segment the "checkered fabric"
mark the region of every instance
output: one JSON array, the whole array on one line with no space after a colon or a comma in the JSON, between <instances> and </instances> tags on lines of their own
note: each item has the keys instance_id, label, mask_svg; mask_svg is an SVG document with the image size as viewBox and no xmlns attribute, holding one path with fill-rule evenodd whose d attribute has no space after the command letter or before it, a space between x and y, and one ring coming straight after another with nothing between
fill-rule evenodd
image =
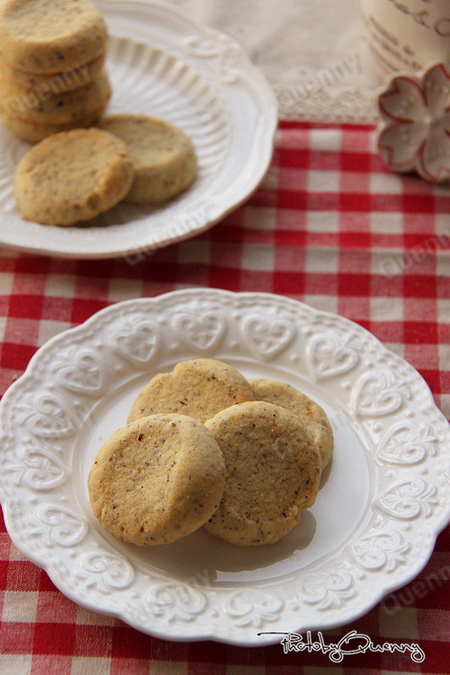
<instances>
[{"instance_id":1,"label":"checkered fabric","mask_svg":"<svg viewBox=\"0 0 450 675\"><path fill-rule=\"evenodd\" d=\"M411 363L424 376L447 419L450 415L450 187L429 185L417 177L390 174L374 149L374 129L362 126L323 126L286 122L280 124L273 161L262 184L247 202L203 235L149 254L107 261L67 261L4 251L0 252L1 351L0 389L2 393L24 371L31 356L49 337L82 322L104 306L126 299L157 294L188 287L211 287L237 291L263 291L288 296L351 319L373 332L385 345ZM26 560L12 544L2 522L0 529L0 671L13 675L222 675L387 675L391 673L449 673L450 656L450 528L441 532L429 563L417 579L391 595L360 619L323 635L326 642L336 642L352 630L370 637L373 643L418 643L427 658L416 663L408 652L372 651L347 656L337 665L322 651L284 652L281 646L249 649L206 642L175 644L146 636L119 621L78 607L55 588L45 573Z\"/></svg>"}]
</instances>

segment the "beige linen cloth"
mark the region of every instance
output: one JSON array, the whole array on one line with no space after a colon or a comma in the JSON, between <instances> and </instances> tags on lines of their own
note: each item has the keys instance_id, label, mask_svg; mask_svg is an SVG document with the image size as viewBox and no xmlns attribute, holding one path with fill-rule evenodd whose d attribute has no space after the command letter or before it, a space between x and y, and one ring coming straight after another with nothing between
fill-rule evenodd
<instances>
[{"instance_id":1,"label":"beige linen cloth","mask_svg":"<svg viewBox=\"0 0 450 675\"><path fill-rule=\"evenodd\" d=\"M264 74L272 85L277 95L281 119L333 122L370 123L375 120L374 91L378 83L372 70L369 51L365 38L359 0L246 0L168 0L173 4L186 11L194 18L233 37L245 48L253 62Z\"/></svg>"}]
</instances>

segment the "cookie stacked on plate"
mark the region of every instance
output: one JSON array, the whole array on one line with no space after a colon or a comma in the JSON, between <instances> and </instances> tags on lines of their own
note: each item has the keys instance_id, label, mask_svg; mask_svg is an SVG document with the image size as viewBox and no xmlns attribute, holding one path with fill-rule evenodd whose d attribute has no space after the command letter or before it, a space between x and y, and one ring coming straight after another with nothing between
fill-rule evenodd
<instances>
[{"instance_id":1,"label":"cookie stacked on plate","mask_svg":"<svg viewBox=\"0 0 450 675\"><path fill-rule=\"evenodd\" d=\"M95 123L105 110L111 94L109 79L104 65L107 36L107 28L103 18L95 6L88 0L4 0L0 5L0 116L5 125L23 140L35 142L57 132L79 127L88 127Z\"/></svg>"},{"instance_id":2,"label":"cookie stacked on plate","mask_svg":"<svg viewBox=\"0 0 450 675\"><path fill-rule=\"evenodd\" d=\"M172 543L202 527L219 538L238 546L260 546L277 542L296 526L304 512L313 505L320 488L321 473L330 462L333 452L333 430L324 410L304 393L283 382L261 379L248 380L233 366L212 358L199 358L177 363L172 371L155 374L139 393L130 409L126 425L116 430L97 452L88 477L88 492L94 515L109 534L121 540L141 546Z\"/></svg>"}]
</instances>

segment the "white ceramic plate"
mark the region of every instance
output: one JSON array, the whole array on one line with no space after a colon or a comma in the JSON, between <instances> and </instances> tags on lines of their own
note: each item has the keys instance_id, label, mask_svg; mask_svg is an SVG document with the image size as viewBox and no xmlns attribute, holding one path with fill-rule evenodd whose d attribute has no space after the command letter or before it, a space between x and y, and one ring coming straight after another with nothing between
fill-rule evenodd
<instances>
[{"instance_id":1,"label":"white ceramic plate","mask_svg":"<svg viewBox=\"0 0 450 675\"><path fill-rule=\"evenodd\" d=\"M24 375L5 393L1 406L0 489L7 527L14 543L35 563L46 570L60 591L83 606L119 617L141 631L169 640L209 639L242 645L262 645L280 641L280 633L329 628L348 623L368 611L387 593L412 579L428 561L438 533L450 519L450 435L448 423L434 404L430 391L417 372L362 328L349 321L276 295L193 289L119 303L100 312L80 326L56 336L37 352ZM143 549L113 540L92 516L85 482L97 448L125 421L132 400L153 374L171 369L177 361L204 356L219 358L239 368L246 376L279 379L303 390L324 407L335 430L335 453L314 506L284 540L268 547L241 549L221 541L203 530L173 544Z\"/></svg>"},{"instance_id":2,"label":"white ceramic plate","mask_svg":"<svg viewBox=\"0 0 450 675\"><path fill-rule=\"evenodd\" d=\"M134 255L192 237L210 227L248 197L260 182L270 162L277 123L277 110L275 96L271 88L240 46L226 35L199 24L173 6L147 0L102 0L97 3L108 24L110 35L107 62L113 93L107 112L138 112L166 119L180 127L191 137L197 150L199 165L198 178L189 190L162 208L134 207L121 204L84 226L67 228L44 226L22 219L15 207L13 195L13 178L16 164L30 146L16 138L0 124L0 246L61 257L104 258Z\"/></svg>"}]
</instances>

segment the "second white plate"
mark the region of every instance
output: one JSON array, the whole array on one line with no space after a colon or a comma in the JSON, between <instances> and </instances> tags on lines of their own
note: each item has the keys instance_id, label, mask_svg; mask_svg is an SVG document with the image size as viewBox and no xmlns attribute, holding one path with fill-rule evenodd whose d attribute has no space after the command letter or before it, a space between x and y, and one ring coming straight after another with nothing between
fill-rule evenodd
<instances>
[{"instance_id":1,"label":"second white plate","mask_svg":"<svg viewBox=\"0 0 450 675\"><path fill-rule=\"evenodd\" d=\"M14 206L13 181L16 164L30 146L21 142L0 124L0 245L10 248L61 257L90 258L107 258L136 255L194 236L210 227L245 200L258 185L270 163L277 123L277 107L273 91L241 47L228 36L197 23L172 6L149 1L103 0L97 3L108 24L110 35L107 56L107 65L113 92L107 112L129 112L146 114L166 119L183 129L193 140L199 159L199 177L188 191L161 208L135 207L120 204L110 211L82 226L66 228L45 226L22 219Z\"/></svg>"},{"instance_id":2,"label":"second white plate","mask_svg":"<svg viewBox=\"0 0 450 675\"><path fill-rule=\"evenodd\" d=\"M210 639L241 645L262 645L280 642L282 634L341 626L363 615L387 593L415 577L428 560L438 533L450 518L450 429L419 374L362 328L342 318L317 311L296 301L274 295L253 293L236 294L212 289L193 289L119 303L100 312L80 326L55 337L37 352L24 375L6 392L0 406L0 492L8 533L25 555L46 570L58 588L77 603L119 617L137 629L161 638L180 641ZM202 530L173 544L143 549L114 540L101 528L92 513L87 492L87 476L98 448L125 421L132 402L143 385L157 372L170 370L176 362L201 356L219 358L238 368L246 376L282 380L304 391L325 408L335 431L335 452L315 504L288 536L274 545L249 549L232 546Z\"/></svg>"}]
</instances>

